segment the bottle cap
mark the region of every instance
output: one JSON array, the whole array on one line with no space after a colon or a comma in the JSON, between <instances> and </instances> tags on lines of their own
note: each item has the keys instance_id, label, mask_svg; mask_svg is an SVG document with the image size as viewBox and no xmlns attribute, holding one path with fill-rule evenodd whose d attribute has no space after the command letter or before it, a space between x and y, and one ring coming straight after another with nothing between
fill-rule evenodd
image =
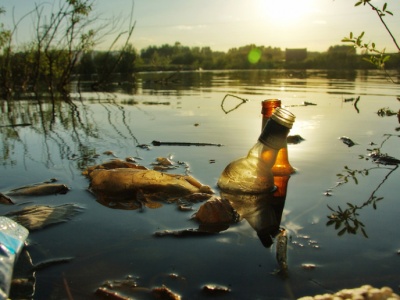
<instances>
[{"instance_id":1,"label":"bottle cap","mask_svg":"<svg viewBox=\"0 0 400 300\"><path fill-rule=\"evenodd\" d=\"M295 115L293 114L289 111L283 108L279 107L277 107L273 113L271 117L274 121L290 129L291 129L295 120Z\"/></svg>"}]
</instances>

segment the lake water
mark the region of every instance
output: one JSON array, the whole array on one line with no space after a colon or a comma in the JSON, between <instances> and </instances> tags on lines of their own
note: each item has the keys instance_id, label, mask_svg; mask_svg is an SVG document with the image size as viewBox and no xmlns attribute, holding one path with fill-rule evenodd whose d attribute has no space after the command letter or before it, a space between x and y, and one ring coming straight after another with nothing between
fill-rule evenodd
<instances>
[{"instance_id":1,"label":"lake water","mask_svg":"<svg viewBox=\"0 0 400 300\"><path fill-rule=\"evenodd\" d=\"M30 233L28 249L34 263L56 258L73 258L69 263L52 265L36 272L35 299L68 299L68 291L74 299L99 299L93 292L106 281L123 280L130 275L142 289L123 289L133 299L152 299L146 290L163 284L186 299L202 299L207 297L202 291L203 285L212 284L228 287L231 291L217 299L291 299L370 284L377 287L389 286L399 293L400 275L400 242L397 224L400 213L399 196L400 171L393 166L378 165L365 158L369 149L380 148L381 152L400 159L399 121L396 115L380 117L376 112L382 108L399 111L400 86L389 82L381 72L357 72L333 74L322 71L296 72L280 71L206 71L171 73L137 73L135 85L124 82L111 88L109 92L72 92L72 103L29 100L9 102L1 101L1 125L28 123L32 126L1 127L0 192L54 178L70 187L68 194L37 197L15 197L16 206L0 205L0 214L18 210L25 206L36 204L55 205L73 203L83 207L83 211L69 221ZM280 225L287 230L289 238L287 251L288 273L286 277L273 273L278 267L275 255L275 243L265 248L250 223L244 220L215 235L179 238L153 236L156 231L185 229L199 227L190 217L202 204L195 204L192 211L179 211L176 204L166 204L157 209L130 210L114 209L100 204L87 190L89 182L81 173L83 168L115 158L102 153L112 150L117 158L140 157L140 164L150 167L157 157L168 157L184 163L170 173L189 173L204 184L210 185L218 193L216 183L221 172L229 162L244 155L256 141L261 129L261 100L279 97L285 107L297 116L291 135L302 135L304 142L288 145L290 162L298 171L290 177ZM343 227L327 226L332 209L346 211L348 203L359 206L355 219L361 224L355 234L337 235ZM224 146L152 146L148 150L136 146L150 143L154 140L170 142L218 143ZM337 174L347 174L346 165L350 171L369 169L368 175L354 173L357 179L335 187L340 180ZM340 140L340 136L348 136L357 144L350 148ZM344 100L359 97L358 103Z\"/></svg>"}]
</instances>

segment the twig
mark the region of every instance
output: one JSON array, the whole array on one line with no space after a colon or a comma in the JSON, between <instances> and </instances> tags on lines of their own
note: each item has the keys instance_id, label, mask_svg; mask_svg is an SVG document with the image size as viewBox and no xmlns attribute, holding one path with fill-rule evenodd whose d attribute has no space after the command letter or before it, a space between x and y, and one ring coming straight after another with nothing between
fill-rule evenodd
<instances>
[{"instance_id":1,"label":"twig","mask_svg":"<svg viewBox=\"0 0 400 300\"><path fill-rule=\"evenodd\" d=\"M217 147L223 146L222 144L210 143L202 143L184 142L164 142L153 140L155 141L152 141L153 146L160 146L164 145L171 146L219 146Z\"/></svg>"},{"instance_id":2,"label":"twig","mask_svg":"<svg viewBox=\"0 0 400 300\"><path fill-rule=\"evenodd\" d=\"M226 94L221 103L221 107L223 111L224 111L226 115L227 114L235 110L241 106L243 104L249 101L247 100L249 99L245 99L231 94ZM231 109L227 111L226 109L225 111L224 104L225 99L229 96L234 97L241 100L242 102L238 104L238 105Z\"/></svg>"}]
</instances>

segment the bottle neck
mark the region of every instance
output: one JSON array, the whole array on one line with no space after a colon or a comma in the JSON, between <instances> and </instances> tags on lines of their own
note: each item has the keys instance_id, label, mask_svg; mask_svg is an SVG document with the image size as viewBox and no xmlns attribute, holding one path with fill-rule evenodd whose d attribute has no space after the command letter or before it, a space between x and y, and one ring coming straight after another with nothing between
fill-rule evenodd
<instances>
[{"instance_id":1,"label":"bottle neck","mask_svg":"<svg viewBox=\"0 0 400 300\"><path fill-rule=\"evenodd\" d=\"M263 129L268 120L271 116L277 107L281 107L281 100L277 99L268 99L270 100L266 100L262 101L262 107L261 111L262 117L262 128L260 129Z\"/></svg>"},{"instance_id":2,"label":"bottle neck","mask_svg":"<svg viewBox=\"0 0 400 300\"><path fill-rule=\"evenodd\" d=\"M267 146L276 150L278 150L286 146L286 139L290 129L287 127L277 122L273 119L269 119L264 128L260 136L259 137L258 141Z\"/></svg>"}]
</instances>

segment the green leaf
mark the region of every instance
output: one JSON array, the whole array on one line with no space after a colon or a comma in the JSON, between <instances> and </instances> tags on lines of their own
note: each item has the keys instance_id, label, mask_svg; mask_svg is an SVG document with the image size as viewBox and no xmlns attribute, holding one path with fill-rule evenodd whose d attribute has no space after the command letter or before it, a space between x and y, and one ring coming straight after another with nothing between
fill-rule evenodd
<instances>
[{"instance_id":1,"label":"green leaf","mask_svg":"<svg viewBox=\"0 0 400 300\"><path fill-rule=\"evenodd\" d=\"M387 3L384 3L382 11L385 11L387 7Z\"/></svg>"},{"instance_id":2,"label":"green leaf","mask_svg":"<svg viewBox=\"0 0 400 300\"><path fill-rule=\"evenodd\" d=\"M364 236L364 237L368 238L368 235L367 235L365 230L363 229L365 228L361 228L361 231Z\"/></svg>"},{"instance_id":3,"label":"green leaf","mask_svg":"<svg viewBox=\"0 0 400 300\"><path fill-rule=\"evenodd\" d=\"M364 2L360 1L356 3L355 6L358 6L362 4Z\"/></svg>"},{"instance_id":4,"label":"green leaf","mask_svg":"<svg viewBox=\"0 0 400 300\"><path fill-rule=\"evenodd\" d=\"M345 228L347 227L344 228L338 232L338 235L341 236L345 233L347 229Z\"/></svg>"},{"instance_id":5,"label":"green leaf","mask_svg":"<svg viewBox=\"0 0 400 300\"><path fill-rule=\"evenodd\" d=\"M341 221L336 221L335 224L335 229L339 229L341 226Z\"/></svg>"},{"instance_id":6,"label":"green leaf","mask_svg":"<svg viewBox=\"0 0 400 300\"><path fill-rule=\"evenodd\" d=\"M334 224L335 222L335 220L329 220L326 224L326 226L330 226Z\"/></svg>"}]
</instances>

